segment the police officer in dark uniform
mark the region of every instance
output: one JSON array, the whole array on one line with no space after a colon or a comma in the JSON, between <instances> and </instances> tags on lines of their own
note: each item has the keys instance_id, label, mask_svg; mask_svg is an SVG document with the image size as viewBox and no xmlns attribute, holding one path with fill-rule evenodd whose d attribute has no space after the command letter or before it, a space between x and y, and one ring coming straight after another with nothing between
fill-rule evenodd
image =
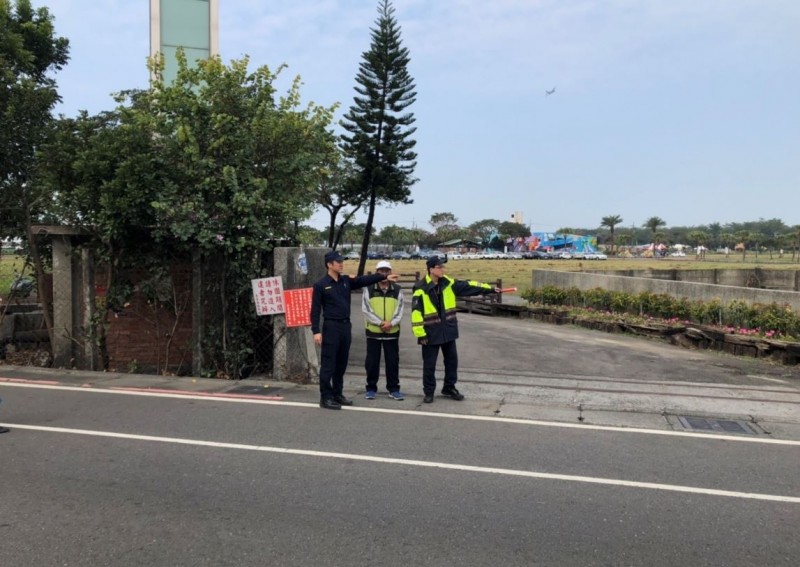
<instances>
[{"instance_id":1,"label":"police officer in dark uniform","mask_svg":"<svg viewBox=\"0 0 800 567\"><path fill-rule=\"evenodd\" d=\"M321 359L319 380L320 386L320 408L338 410L344 405L349 406L354 403L343 395L343 379L348 363L351 335L350 313L351 307L350 294L351 290L369 286L385 279L395 282L399 277L395 274L376 274L352 278L342 274L344 258L335 251L325 254L327 274L313 285L310 319L315 344L321 345ZM321 315L323 320L321 327L320 322Z\"/></svg>"}]
</instances>

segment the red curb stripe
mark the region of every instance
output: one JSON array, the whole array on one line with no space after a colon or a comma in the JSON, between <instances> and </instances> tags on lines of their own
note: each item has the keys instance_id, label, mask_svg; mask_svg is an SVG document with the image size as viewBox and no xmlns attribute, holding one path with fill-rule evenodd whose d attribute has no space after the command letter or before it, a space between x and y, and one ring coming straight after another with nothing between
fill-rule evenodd
<instances>
[{"instance_id":1,"label":"red curb stripe","mask_svg":"<svg viewBox=\"0 0 800 567\"><path fill-rule=\"evenodd\" d=\"M0 382L28 383L34 384L57 385L61 385L61 382L56 381L32 380L28 379L10 378L0 377Z\"/></svg>"}]
</instances>

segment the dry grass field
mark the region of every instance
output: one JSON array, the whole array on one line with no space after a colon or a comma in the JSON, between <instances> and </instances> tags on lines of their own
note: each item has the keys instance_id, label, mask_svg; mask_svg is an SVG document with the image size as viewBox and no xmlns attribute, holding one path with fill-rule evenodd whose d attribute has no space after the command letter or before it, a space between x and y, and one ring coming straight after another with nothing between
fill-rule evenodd
<instances>
[{"instance_id":1,"label":"dry grass field","mask_svg":"<svg viewBox=\"0 0 800 567\"><path fill-rule=\"evenodd\" d=\"M774 257L770 258L768 254L762 254L757 257L751 253L743 261L740 254L727 256L721 255L708 255L705 261L696 260L692 255L682 258L667 257L656 259L643 258L611 259L603 261L589 260L510 260L458 259L449 261L446 265L445 274L461 279L472 279L484 282L493 282L501 278L504 287L517 287L521 291L530 286L531 269L547 269L571 271L592 270L669 269L712 269L716 268L751 269L758 267L768 269L800 269L800 263L793 262L790 254L785 254L783 258ZM24 259L18 256L3 254L0 258L0 297L7 296L14 273L22 270ZM422 276L426 273L425 260L391 260L394 272L404 274L412 274L419 271ZM345 273L354 273L358 265L356 260L351 260L345 262ZM377 261L367 261L366 270L373 272Z\"/></svg>"},{"instance_id":2,"label":"dry grass field","mask_svg":"<svg viewBox=\"0 0 800 567\"><path fill-rule=\"evenodd\" d=\"M778 259L777 255L772 259L764 253L757 258L750 253L743 262L740 254L727 257L721 254L708 256L704 261L696 260L693 256L680 258L668 257L655 259L647 258L639 258L599 260L552 260L462 259L450 260L445 266L445 273L451 277L477 280L483 282L493 282L500 278L504 287L517 287L520 291L531 286L531 270L536 269L546 269L566 271L599 270L664 269L751 269L758 267L765 269L800 269L800 263L792 262L791 254ZM394 272L402 274L412 274L418 270L422 276L426 273L425 260L391 260ZM357 260L345 261L345 273L354 274L358 264ZM374 272L377 261L369 260L366 266L367 271Z\"/></svg>"}]
</instances>

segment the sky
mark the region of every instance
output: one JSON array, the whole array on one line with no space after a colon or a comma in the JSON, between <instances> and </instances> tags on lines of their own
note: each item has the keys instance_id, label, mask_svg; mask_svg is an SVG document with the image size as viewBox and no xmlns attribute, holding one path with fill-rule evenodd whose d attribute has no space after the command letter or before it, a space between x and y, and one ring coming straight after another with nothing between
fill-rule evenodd
<instances>
[{"instance_id":1,"label":"sky","mask_svg":"<svg viewBox=\"0 0 800 567\"><path fill-rule=\"evenodd\" d=\"M789 226L800 224L800 24L800 3L796 0L392 0L403 43L410 53L409 71L416 84L417 100L410 108L416 119L417 182L412 188L413 204L378 208L375 228L393 225L431 229L430 218L435 213L452 213L462 227L483 219L511 220L514 214L534 231L552 232L561 228L598 228L603 216L620 215L623 227L642 226L649 217L659 216L671 227L780 218ZM378 0L220 0L220 53L224 62L249 56L251 67L289 65L278 84L284 91L297 74L303 79L302 99L327 106L339 102L337 122L353 101L356 74L378 15ZM47 6L55 18L56 33L69 39L71 60L56 76L63 101L55 112L74 117L81 108L93 113L114 108L113 92L147 86L146 58L149 53L149 0L33 0L34 6ZM323 208L306 223L322 229L329 219ZM367 216L359 213L354 222L365 222Z\"/></svg>"}]
</instances>

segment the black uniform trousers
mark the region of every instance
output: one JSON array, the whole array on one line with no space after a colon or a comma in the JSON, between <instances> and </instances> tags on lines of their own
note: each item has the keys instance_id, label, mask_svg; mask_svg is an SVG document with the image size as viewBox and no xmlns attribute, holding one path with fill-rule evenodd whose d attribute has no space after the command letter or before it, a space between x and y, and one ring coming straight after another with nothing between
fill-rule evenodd
<instances>
[{"instance_id":1,"label":"black uniform trousers","mask_svg":"<svg viewBox=\"0 0 800 567\"><path fill-rule=\"evenodd\" d=\"M422 345L423 373L423 390L426 395L433 394L436 389L436 384L435 371L440 348L444 359L444 387L454 387L457 381L458 357L456 345L456 341L454 340L445 343L433 345Z\"/></svg>"},{"instance_id":2,"label":"black uniform trousers","mask_svg":"<svg viewBox=\"0 0 800 567\"><path fill-rule=\"evenodd\" d=\"M367 351L365 363L367 385L365 390L370 391L377 392L380 370L381 354L381 350L383 350L385 360L387 388L388 392L394 392L399 391L399 338L389 339L377 339L368 337L366 342L367 344Z\"/></svg>"},{"instance_id":3,"label":"black uniform trousers","mask_svg":"<svg viewBox=\"0 0 800 567\"><path fill-rule=\"evenodd\" d=\"M338 320L324 319L322 329L321 360L319 378L321 399L329 399L343 395L343 378L348 365L349 353L351 342L351 325L349 320Z\"/></svg>"}]
</instances>

